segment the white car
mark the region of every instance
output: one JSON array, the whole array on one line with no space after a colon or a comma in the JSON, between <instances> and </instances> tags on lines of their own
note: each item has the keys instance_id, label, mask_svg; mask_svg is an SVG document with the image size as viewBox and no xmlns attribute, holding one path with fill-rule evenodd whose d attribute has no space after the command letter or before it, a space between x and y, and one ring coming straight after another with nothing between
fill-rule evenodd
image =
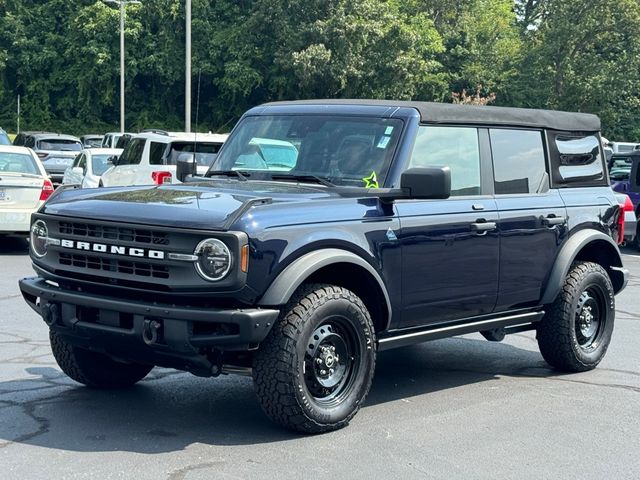
<instances>
[{"instance_id":1,"label":"white car","mask_svg":"<svg viewBox=\"0 0 640 480\"><path fill-rule=\"evenodd\" d=\"M110 161L113 157L119 157L123 149L101 148L84 149L76 158L72 166L65 170L62 184L78 184L83 188L95 188L99 186L100 179L103 173L113 165Z\"/></svg>"},{"instance_id":2,"label":"white car","mask_svg":"<svg viewBox=\"0 0 640 480\"><path fill-rule=\"evenodd\" d=\"M50 197L54 190L53 185L37 155L30 148L15 146L2 146L0 148L0 235L13 234L27 234L30 229L30 218L32 213L39 209L42 204Z\"/></svg>"},{"instance_id":3,"label":"white car","mask_svg":"<svg viewBox=\"0 0 640 480\"><path fill-rule=\"evenodd\" d=\"M204 174L215 159L219 150L227 138L228 134L202 134L154 131L137 134L132 137L119 158L116 164L102 175L100 185L105 187L173 183L179 183L176 177L176 163L178 158L195 155L198 174Z\"/></svg>"}]
</instances>

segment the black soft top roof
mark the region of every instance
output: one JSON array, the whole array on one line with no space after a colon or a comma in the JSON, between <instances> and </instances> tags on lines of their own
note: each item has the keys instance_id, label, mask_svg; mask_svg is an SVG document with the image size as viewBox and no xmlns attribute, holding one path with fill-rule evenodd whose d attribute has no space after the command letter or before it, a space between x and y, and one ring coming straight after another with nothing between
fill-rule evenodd
<instances>
[{"instance_id":1,"label":"black soft top roof","mask_svg":"<svg viewBox=\"0 0 640 480\"><path fill-rule=\"evenodd\" d=\"M547 128L556 130L592 132L599 131L601 127L600 119L595 115L591 114L535 109L504 107L460 105L430 102L353 99L318 99L268 103L262 106L310 105L348 105L407 108L415 108L420 114L422 122L429 123L456 124L454 123Z\"/></svg>"}]
</instances>

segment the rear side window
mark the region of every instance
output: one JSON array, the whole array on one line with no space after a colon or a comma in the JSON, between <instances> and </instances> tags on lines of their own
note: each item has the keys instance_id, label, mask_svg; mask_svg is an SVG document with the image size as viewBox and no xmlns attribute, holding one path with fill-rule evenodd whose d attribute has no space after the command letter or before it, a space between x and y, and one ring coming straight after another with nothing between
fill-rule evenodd
<instances>
[{"instance_id":1,"label":"rear side window","mask_svg":"<svg viewBox=\"0 0 640 480\"><path fill-rule=\"evenodd\" d=\"M149 161L150 165L163 165L163 155L166 148L166 144L162 143L154 142L150 142Z\"/></svg>"},{"instance_id":2,"label":"rear side window","mask_svg":"<svg viewBox=\"0 0 640 480\"><path fill-rule=\"evenodd\" d=\"M145 139L133 139L127 146L122 153L118 162L118 166L125 165L130 165L139 164L141 161L144 149L145 143Z\"/></svg>"},{"instance_id":3,"label":"rear side window","mask_svg":"<svg viewBox=\"0 0 640 480\"><path fill-rule=\"evenodd\" d=\"M494 186L496 194L517 194L538 193L548 190L549 184L546 168L545 155L542 136L542 132L526 130L490 129L490 140L492 153L495 182Z\"/></svg>"},{"instance_id":4,"label":"rear side window","mask_svg":"<svg viewBox=\"0 0 640 480\"><path fill-rule=\"evenodd\" d=\"M451 196L479 195L481 191L480 186L480 159L478 133L477 128L460 127L420 126L416 139L414 148L410 162L409 168L435 166L449 166L451 170Z\"/></svg>"},{"instance_id":5,"label":"rear side window","mask_svg":"<svg viewBox=\"0 0 640 480\"><path fill-rule=\"evenodd\" d=\"M595 135L583 135L557 134L554 139L554 145L557 150L559 162L558 170L561 181L586 181L596 179L600 179L604 177L604 170L600 147L600 139Z\"/></svg>"},{"instance_id":6,"label":"rear side window","mask_svg":"<svg viewBox=\"0 0 640 480\"><path fill-rule=\"evenodd\" d=\"M29 174L40 175L40 172L34 160L30 155L19 153L14 153L0 152L0 173L5 172Z\"/></svg>"}]
</instances>

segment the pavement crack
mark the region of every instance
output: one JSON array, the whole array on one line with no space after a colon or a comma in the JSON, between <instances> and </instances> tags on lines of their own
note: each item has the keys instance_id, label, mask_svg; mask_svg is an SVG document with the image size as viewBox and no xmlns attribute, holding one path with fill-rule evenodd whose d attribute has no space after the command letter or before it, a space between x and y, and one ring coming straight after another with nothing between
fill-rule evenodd
<instances>
[{"instance_id":1,"label":"pavement crack","mask_svg":"<svg viewBox=\"0 0 640 480\"><path fill-rule=\"evenodd\" d=\"M14 294L0 297L0 301L7 300L15 298L20 297L23 295L19 293L18 294Z\"/></svg>"},{"instance_id":2,"label":"pavement crack","mask_svg":"<svg viewBox=\"0 0 640 480\"><path fill-rule=\"evenodd\" d=\"M189 472L199 470L203 470L211 468L220 465L227 463L223 460L220 461L210 462L196 464L187 466L169 473L167 480L184 480Z\"/></svg>"}]
</instances>

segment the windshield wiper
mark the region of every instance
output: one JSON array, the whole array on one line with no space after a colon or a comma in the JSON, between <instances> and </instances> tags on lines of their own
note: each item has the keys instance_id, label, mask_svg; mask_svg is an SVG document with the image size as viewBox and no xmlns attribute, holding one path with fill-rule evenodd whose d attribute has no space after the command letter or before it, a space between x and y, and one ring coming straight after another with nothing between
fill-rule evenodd
<instances>
[{"instance_id":1,"label":"windshield wiper","mask_svg":"<svg viewBox=\"0 0 640 480\"><path fill-rule=\"evenodd\" d=\"M306 182L311 182L320 184L327 187L335 187L337 186L326 179L315 175L307 174L292 175L288 174L275 174L271 175L271 180L288 180L288 179L301 181Z\"/></svg>"},{"instance_id":2,"label":"windshield wiper","mask_svg":"<svg viewBox=\"0 0 640 480\"><path fill-rule=\"evenodd\" d=\"M237 170L219 170L215 171L208 171L205 175L205 177L210 177L216 175L234 177L238 177L242 181L247 181L249 175L245 172L244 174Z\"/></svg>"}]
</instances>

